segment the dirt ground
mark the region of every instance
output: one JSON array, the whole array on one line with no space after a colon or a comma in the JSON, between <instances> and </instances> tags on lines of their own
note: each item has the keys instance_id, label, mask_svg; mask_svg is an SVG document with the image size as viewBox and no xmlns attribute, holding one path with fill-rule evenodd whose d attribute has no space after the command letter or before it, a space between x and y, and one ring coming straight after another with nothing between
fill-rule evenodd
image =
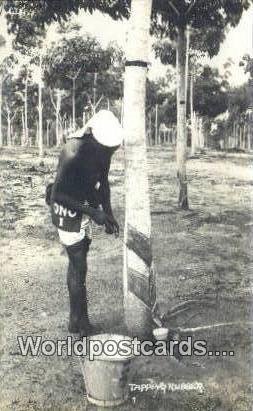
<instances>
[{"instance_id":1,"label":"dirt ground","mask_svg":"<svg viewBox=\"0 0 253 411\"><path fill-rule=\"evenodd\" d=\"M151 196L154 256L158 273L157 280L158 303L163 311L185 300L197 299L202 303L171 319L170 327L195 327L223 322L236 322L234 325L196 332L194 337L207 340L209 350L235 350L235 357L184 357L179 361L172 357L164 358L138 358L133 361L130 383L160 382L171 383L202 382L204 391L160 391L132 392L130 402L117 409L123 411L138 410L209 411L252 411L252 328L249 323L252 319L252 235L253 219L252 210L253 188L252 157L242 154L207 153L188 161L190 211L185 212L177 209L177 189L174 155L167 147L149 149L150 192ZM54 173L57 158L52 153L48 154L43 165L39 165L33 151L22 152L18 149L14 151L3 150L0 155L0 176L1 254L0 323L1 327L0 410L99 410L88 404L78 358L65 355L61 357L21 356L16 336L40 335L45 339L63 339L67 337L68 301L66 282L66 256L50 221L49 213L44 201L45 186ZM106 332L124 332L122 292L122 245L124 210L124 197L123 193L124 169L123 153L119 152L114 159L110 177L112 185L112 202L121 227L120 239L109 237L99 228L94 228L94 237L88 261L89 266L88 283L91 320Z\"/></svg>"}]
</instances>

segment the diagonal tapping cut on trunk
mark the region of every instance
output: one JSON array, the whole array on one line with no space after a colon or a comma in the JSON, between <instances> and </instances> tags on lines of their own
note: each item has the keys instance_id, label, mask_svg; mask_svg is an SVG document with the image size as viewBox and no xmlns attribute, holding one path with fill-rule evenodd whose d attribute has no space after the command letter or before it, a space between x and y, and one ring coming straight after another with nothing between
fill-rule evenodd
<instances>
[{"instance_id":1,"label":"diagonal tapping cut on trunk","mask_svg":"<svg viewBox=\"0 0 253 411\"><path fill-rule=\"evenodd\" d=\"M128 226L127 231L128 229L127 247L135 253L138 257L142 259L147 266L150 267L152 263L152 255L151 242L151 238L146 236L144 233L138 232L135 228L128 224Z\"/></svg>"}]
</instances>

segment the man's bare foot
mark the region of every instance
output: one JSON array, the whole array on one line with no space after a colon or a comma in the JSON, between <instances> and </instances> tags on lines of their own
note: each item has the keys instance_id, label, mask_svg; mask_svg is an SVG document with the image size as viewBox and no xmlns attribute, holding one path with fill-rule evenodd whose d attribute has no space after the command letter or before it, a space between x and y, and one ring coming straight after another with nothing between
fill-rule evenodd
<instances>
[{"instance_id":1,"label":"man's bare foot","mask_svg":"<svg viewBox=\"0 0 253 411\"><path fill-rule=\"evenodd\" d=\"M79 332L80 324L79 326L80 321L79 321L78 317L75 317L70 315L70 317L68 327L68 332L71 333L79 333Z\"/></svg>"}]
</instances>

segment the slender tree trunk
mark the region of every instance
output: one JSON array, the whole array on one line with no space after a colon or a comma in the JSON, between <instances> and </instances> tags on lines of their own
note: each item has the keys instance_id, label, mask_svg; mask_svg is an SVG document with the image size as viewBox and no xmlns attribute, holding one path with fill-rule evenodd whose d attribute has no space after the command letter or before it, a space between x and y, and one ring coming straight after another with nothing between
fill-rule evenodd
<instances>
[{"instance_id":1,"label":"slender tree trunk","mask_svg":"<svg viewBox=\"0 0 253 411\"><path fill-rule=\"evenodd\" d=\"M239 148L242 149L243 148L242 141L242 127L243 126L239 125Z\"/></svg>"},{"instance_id":2,"label":"slender tree trunk","mask_svg":"<svg viewBox=\"0 0 253 411\"><path fill-rule=\"evenodd\" d=\"M95 73L94 74L93 92L93 114L95 114L96 110L96 96L97 80L97 75L99 74Z\"/></svg>"},{"instance_id":3,"label":"slender tree trunk","mask_svg":"<svg viewBox=\"0 0 253 411\"><path fill-rule=\"evenodd\" d=\"M38 132L38 141L39 153L39 157L42 158L44 153L43 152L43 116L42 97L42 60L40 56L40 77L38 85L38 111L39 115Z\"/></svg>"},{"instance_id":4,"label":"slender tree trunk","mask_svg":"<svg viewBox=\"0 0 253 411\"><path fill-rule=\"evenodd\" d=\"M3 141L2 128L2 78L0 78L0 147L4 146L3 145Z\"/></svg>"},{"instance_id":5,"label":"slender tree trunk","mask_svg":"<svg viewBox=\"0 0 253 411\"><path fill-rule=\"evenodd\" d=\"M199 118L199 145L201 149L204 149L205 145L205 141L203 129L203 119L201 118Z\"/></svg>"},{"instance_id":6,"label":"slender tree trunk","mask_svg":"<svg viewBox=\"0 0 253 411\"><path fill-rule=\"evenodd\" d=\"M71 80L73 81L72 96L72 125L73 131L76 130L76 105L75 101L76 89L76 85L75 83L76 79L74 78Z\"/></svg>"},{"instance_id":7,"label":"slender tree trunk","mask_svg":"<svg viewBox=\"0 0 253 411\"><path fill-rule=\"evenodd\" d=\"M149 146L153 145L152 144L152 113L150 109L149 118Z\"/></svg>"},{"instance_id":8,"label":"slender tree trunk","mask_svg":"<svg viewBox=\"0 0 253 411\"><path fill-rule=\"evenodd\" d=\"M233 141L234 139L233 145L234 143L233 148L237 148L237 126L235 122L233 124Z\"/></svg>"},{"instance_id":9,"label":"slender tree trunk","mask_svg":"<svg viewBox=\"0 0 253 411\"><path fill-rule=\"evenodd\" d=\"M156 104L155 109L155 144L158 145L158 104Z\"/></svg>"},{"instance_id":10,"label":"slender tree trunk","mask_svg":"<svg viewBox=\"0 0 253 411\"><path fill-rule=\"evenodd\" d=\"M247 135L246 130L247 130L246 126L246 122L245 121L243 127L243 131L244 145L244 149L247 150L246 135Z\"/></svg>"},{"instance_id":11,"label":"slender tree trunk","mask_svg":"<svg viewBox=\"0 0 253 411\"><path fill-rule=\"evenodd\" d=\"M187 111L188 91L188 84L189 66L189 59L190 41L190 30L189 26L187 26L186 31L186 56L185 73L185 91L186 109L186 113Z\"/></svg>"},{"instance_id":12,"label":"slender tree trunk","mask_svg":"<svg viewBox=\"0 0 253 411\"><path fill-rule=\"evenodd\" d=\"M50 120L47 120L46 131L46 142L48 148L50 145L49 130Z\"/></svg>"},{"instance_id":13,"label":"slender tree trunk","mask_svg":"<svg viewBox=\"0 0 253 411\"><path fill-rule=\"evenodd\" d=\"M188 200L187 187L186 167L187 147L186 120L186 115L185 76L186 54L186 44L185 27L179 27L178 30L178 81L178 114L177 118L178 124L177 147L177 174L179 185L179 198L178 203L180 208L185 209L189 208Z\"/></svg>"},{"instance_id":14,"label":"slender tree trunk","mask_svg":"<svg viewBox=\"0 0 253 411\"><path fill-rule=\"evenodd\" d=\"M11 111L7 110L7 146L11 146L11 117L10 112Z\"/></svg>"},{"instance_id":15,"label":"slender tree trunk","mask_svg":"<svg viewBox=\"0 0 253 411\"><path fill-rule=\"evenodd\" d=\"M251 129L250 124L250 119L248 124L247 131L247 147L249 152L251 149L251 136L250 127Z\"/></svg>"},{"instance_id":16,"label":"slender tree trunk","mask_svg":"<svg viewBox=\"0 0 253 411\"><path fill-rule=\"evenodd\" d=\"M34 145L38 147L39 145L39 123L40 122L36 121L36 138L34 144ZM32 146L32 142L31 140L31 144Z\"/></svg>"},{"instance_id":17,"label":"slender tree trunk","mask_svg":"<svg viewBox=\"0 0 253 411\"><path fill-rule=\"evenodd\" d=\"M194 82L194 78L193 74L191 74L190 83L190 109L191 127L191 155L195 155L196 153L196 129L193 103Z\"/></svg>"},{"instance_id":18,"label":"slender tree trunk","mask_svg":"<svg viewBox=\"0 0 253 411\"><path fill-rule=\"evenodd\" d=\"M61 139L60 122L60 118L61 100L61 90L57 89L56 94L57 98L56 103L56 144L58 148L61 144Z\"/></svg>"},{"instance_id":19,"label":"slender tree trunk","mask_svg":"<svg viewBox=\"0 0 253 411\"><path fill-rule=\"evenodd\" d=\"M124 102L122 98L121 100L121 107L120 120L120 124L123 125L124 111Z\"/></svg>"},{"instance_id":20,"label":"slender tree trunk","mask_svg":"<svg viewBox=\"0 0 253 411\"><path fill-rule=\"evenodd\" d=\"M148 334L151 330L152 324L152 313L156 300L155 277L152 257L151 238L151 224L149 192L147 170L145 123L146 80L149 45L149 32L152 0L132 0L131 7L131 16L129 22L129 26L127 50L127 60L125 72L124 93L124 128L126 133L125 148L125 183L126 201L124 243L124 298L125 320L129 330L132 334L140 336Z\"/></svg>"},{"instance_id":21,"label":"slender tree trunk","mask_svg":"<svg viewBox=\"0 0 253 411\"><path fill-rule=\"evenodd\" d=\"M24 109L22 109L21 117L22 121L22 133L21 144L22 148L25 144L26 135L25 132L25 126L24 113Z\"/></svg>"},{"instance_id":22,"label":"slender tree trunk","mask_svg":"<svg viewBox=\"0 0 253 411\"><path fill-rule=\"evenodd\" d=\"M28 75L26 78L25 85L24 102L24 115L25 133L25 145L27 146L29 143L29 138L28 121Z\"/></svg>"}]
</instances>

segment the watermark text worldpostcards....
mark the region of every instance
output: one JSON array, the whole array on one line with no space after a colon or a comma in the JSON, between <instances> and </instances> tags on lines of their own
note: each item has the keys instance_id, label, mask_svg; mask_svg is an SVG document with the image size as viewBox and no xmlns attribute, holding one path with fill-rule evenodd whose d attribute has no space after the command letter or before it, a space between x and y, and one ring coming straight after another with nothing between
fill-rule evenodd
<instances>
[{"instance_id":1,"label":"watermark text worldpostcards....","mask_svg":"<svg viewBox=\"0 0 253 411\"><path fill-rule=\"evenodd\" d=\"M204 356L235 356L234 351L218 350L213 351L208 349L207 341L203 340L196 340L189 336L184 339L165 341L158 341L154 342L149 340L141 341L136 337L130 340L129 339L118 341L111 340L101 341L99 339L84 337L78 340L74 339L71 335L62 340L43 339L42 336L18 336L17 341L21 356L37 356L42 355L47 356L60 356L64 355L71 356L87 356L89 360L93 360L103 355L110 357L118 356L124 358L144 356L172 356L179 355L184 357L191 356L195 356L199 357Z\"/></svg>"}]
</instances>

